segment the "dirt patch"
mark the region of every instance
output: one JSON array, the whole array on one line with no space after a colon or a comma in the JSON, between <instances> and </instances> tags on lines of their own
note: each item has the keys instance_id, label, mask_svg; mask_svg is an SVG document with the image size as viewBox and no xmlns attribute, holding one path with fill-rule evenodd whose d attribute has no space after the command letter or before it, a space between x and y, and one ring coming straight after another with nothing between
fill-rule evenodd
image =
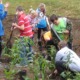
<instances>
[{"instance_id":1,"label":"dirt patch","mask_svg":"<svg viewBox=\"0 0 80 80\"><path fill-rule=\"evenodd\" d=\"M80 55L80 19L71 19L71 20L73 24L72 35L73 33L73 49L76 53Z\"/></svg>"},{"instance_id":2,"label":"dirt patch","mask_svg":"<svg viewBox=\"0 0 80 80\"><path fill-rule=\"evenodd\" d=\"M72 32L73 36L73 49L79 56L80 54L80 19L71 19L70 17L71 22L72 20L73 26ZM5 36L3 38L4 41L7 42L10 36L11 32L12 23L14 20L14 15L11 15L7 16L7 17L3 22L4 27L5 31ZM15 38L16 36L17 38L18 32L19 31L14 31L13 33L12 42L12 44ZM37 46L36 41L35 42L35 50L38 51L38 47ZM36 36L34 40L38 40L37 39ZM32 74L28 74L31 76L31 75L34 76ZM1 73L3 73L3 69L2 72L0 72ZM2 74L2 75L3 75L4 74Z\"/></svg>"},{"instance_id":3,"label":"dirt patch","mask_svg":"<svg viewBox=\"0 0 80 80\"><path fill-rule=\"evenodd\" d=\"M15 19L15 15L8 15L4 21L3 22L5 33L4 37L3 35L3 39L6 43L7 42L10 36L11 32L12 23L13 23ZM12 40L12 44L15 38L16 36L17 38L18 33L19 32L15 30L13 33Z\"/></svg>"}]
</instances>

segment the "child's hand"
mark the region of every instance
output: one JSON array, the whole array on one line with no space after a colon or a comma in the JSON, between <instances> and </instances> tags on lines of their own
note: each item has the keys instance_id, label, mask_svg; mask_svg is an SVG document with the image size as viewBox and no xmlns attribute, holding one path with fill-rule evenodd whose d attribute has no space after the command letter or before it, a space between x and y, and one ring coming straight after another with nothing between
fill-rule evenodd
<instances>
[{"instance_id":1,"label":"child's hand","mask_svg":"<svg viewBox=\"0 0 80 80\"><path fill-rule=\"evenodd\" d=\"M17 23L12 23L12 27L11 30L16 29L20 26L17 25Z\"/></svg>"},{"instance_id":2,"label":"child's hand","mask_svg":"<svg viewBox=\"0 0 80 80\"><path fill-rule=\"evenodd\" d=\"M11 27L11 31L12 31L17 28L13 26Z\"/></svg>"},{"instance_id":3,"label":"child's hand","mask_svg":"<svg viewBox=\"0 0 80 80\"><path fill-rule=\"evenodd\" d=\"M12 23L13 28L14 27L17 27L18 26L17 23Z\"/></svg>"},{"instance_id":4,"label":"child's hand","mask_svg":"<svg viewBox=\"0 0 80 80\"><path fill-rule=\"evenodd\" d=\"M59 74L58 73L57 69L55 69L54 72L55 75Z\"/></svg>"},{"instance_id":5,"label":"child's hand","mask_svg":"<svg viewBox=\"0 0 80 80\"><path fill-rule=\"evenodd\" d=\"M2 0L0 0L0 4L2 4Z\"/></svg>"},{"instance_id":6,"label":"child's hand","mask_svg":"<svg viewBox=\"0 0 80 80\"><path fill-rule=\"evenodd\" d=\"M11 23L13 24L11 25L15 27L15 23Z\"/></svg>"},{"instance_id":7,"label":"child's hand","mask_svg":"<svg viewBox=\"0 0 80 80\"><path fill-rule=\"evenodd\" d=\"M68 34L69 32L70 31L66 30L62 32L65 34Z\"/></svg>"},{"instance_id":8,"label":"child's hand","mask_svg":"<svg viewBox=\"0 0 80 80\"><path fill-rule=\"evenodd\" d=\"M8 1L4 6L5 7L5 11L8 11L9 3Z\"/></svg>"},{"instance_id":9,"label":"child's hand","mask_svg":"<svg viewBox=\"0 0 80 80\"><path fill-rule=\"evenodd\" d=\"M32 24L32 27L35 27L35 24Z\"/></svg>"},{"instance_id":10,"label":"child's hand","mask_svg":"<svg viewBox=\"0 0 80 80\"><path fill-rule=\"evenodd\" d=\"M8 1L4 6L6 7L4 8L8 8L10 4Z\"/></svg>"}]
</instances>

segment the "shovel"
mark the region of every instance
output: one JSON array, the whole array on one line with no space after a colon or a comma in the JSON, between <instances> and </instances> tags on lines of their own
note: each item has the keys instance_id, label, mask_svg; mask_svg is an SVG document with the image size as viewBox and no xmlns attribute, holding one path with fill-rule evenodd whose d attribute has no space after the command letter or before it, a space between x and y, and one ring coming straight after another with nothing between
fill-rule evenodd
<instances>
[{"instance_id":1,"label":"shovel","mask_svg":"<svg viewBox=\"0 0 80 80\"><path fill-rule=\"evenodd\" d=\"M6 44L7 48L11 48L12 46L11 40L13 35L14 27L13 25L12 28L12 29L8 40ZM16 16L15 14L13 22L15 23L17 21Z\"/></svg>"}]
</instances>

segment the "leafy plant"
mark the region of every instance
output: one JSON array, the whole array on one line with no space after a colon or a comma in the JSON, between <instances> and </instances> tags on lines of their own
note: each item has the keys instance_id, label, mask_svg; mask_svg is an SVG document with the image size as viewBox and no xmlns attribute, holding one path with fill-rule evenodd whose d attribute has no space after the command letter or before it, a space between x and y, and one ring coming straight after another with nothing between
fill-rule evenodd
<instances>
[{"instance_id":1,"label":"leafy plant","mask_svg":"<svg viewBox=\"0 0 80 80\"><path fill-rule=\"evenodd\" d=\"M7 48L5 46L4 52L3 50L4 54L5 55L6 55L12 58L11 62L9 63L13 64L20 63L22 59L21 56L23 56L23 53L27 59L27 53L29 53L30 55L29 44L32 45L33 45L33 41L28 37L20 37L22 38L17 38L14 43L11 49L10 48L10 53L6 53Z\"/></svg>"},{"instance_id":2,"label":"leafy plant","mask_svg":"<svg viewBox=\"0 0 80 80\"><path fill-rule=\"evenodd\" d=\"M47 77L46 72L47 68L48 70L48 63L46 59L41 55L39 54L36 59L36 56L35 55L34 60L34 61L32 66L30 66L30 70L33 72L34 76L34 80L39 80L40 76L42 79L42 80L46 80Z\"/></svg>"},{"instance_id":3,"label":"leafy plant","mask_svg":"<svg viewBox=\"0 0 80 80\"><path fill-rule=\"evenodd\" d=\"M73 80L80 80L80 73L76 73Z\"/></svg>"},{"instance_id":4,"label":"leafy plant","mask_svg":"<svg viewBox=\"0 0 80 80\"><path fill-rule=\"evenodd\" d=\"M66 68L66 70L59 75L65 79L65 80L69 80L73 79L73 75L71 71L69 69L69 64L73 63L71 59L69 58L71 58L71 54L73 53L69 52L68 53L67 58L64 60L66 60L65 64L63 64ZM68 52L64 53L67 54L67 53Z\"/></svg>"},{"instance_id":5,"label":"leafy plant","mask_svg":"<svg viewBox=\"0 0 80 80\"><path fill-rule=\"evenodd\" d=\"M4 70L4 73L7 80L13 80L15 75L17 72L14 68L13 70L14 66L12 65L7 66Z\"/></svg>"},{"instance_id":6,"label":"leafy plant","mask_svg":"<svg viewBox=\"0 0 80 80\"><path fill-rule=\"evenodd\" d=\"M22 60L21 56L22 56L26 57L25 63L26 61L27 63L27 56L31 54L29 48L29 44L32 45L33 45L33 41L29 38L27 37L23 37L21 38L17 38L14 43L11 49L10 48L10 53L8 54L9 53L3 53L10 56L9 57L11 58L11 60L9 64L8 68L5 69L4 72L5 75L7 80L13 80L14 76L18 71L18 69L16 72L15 68L15 64L20 63ZM20 55L23 54L24 51L24 55ZM7 49L8 48L4 49L5 50ZM29 53L28 55L26 54ZM3 51L5 52L7 51L5 51Z\"/></svg>"},{"instance_id":7,"label":"leafy plant","mask_svg":"<svg viewBox=\"0 0 80 80\"><path fill-rule=\"evenodd\" d=\"M73 76L71 72L66 70L66 71L63 72L59 75L66 80L71 80L69 79L73 78Z\"/></svg>"},{"instance_id":8,"label":"leafy plant","mask_svg":"<svg viewBox=\"0 0 80 80\"><path fill-rule=\"evenodd\" d=\"M48 54L51 58L51 63L50 61L49 67L51 70L55 69L55 56L57 51L56 50L54 46L51 46L49 49L49 53Z\"/></svg>"},{"instance_id":9,"label":"leafy plant","mask_svg":"<svg viewBox=\"0 0 80 80\"><path fill-rule=\"evenodd\" d=\"M24 80L32 80L30 78L26 77L24 77Z\"/></svg>"}]
</instances>

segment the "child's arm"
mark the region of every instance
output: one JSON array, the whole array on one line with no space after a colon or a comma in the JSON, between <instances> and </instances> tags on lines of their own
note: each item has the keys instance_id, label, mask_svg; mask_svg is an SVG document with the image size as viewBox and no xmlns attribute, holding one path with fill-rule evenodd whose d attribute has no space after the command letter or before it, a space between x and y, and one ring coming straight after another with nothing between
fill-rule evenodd
<instances>
[{"instance_id":1,"label":"child's arm","mask_svg":"<svg viewBox=\"0 0 80 80\"><path fill-rule=\"evenodd\" d=\"M5 18L7 15L7 11L3 11L5 12L1 15L1 20L5 19Z\"/></svg>"},{"instance_id":2,"label":"child's arm","mask_svg":"<svg viewBox=\"0 0 80 80\"><path fill-rule=\"evenodd\" d=\"M14 28L18 28L20 30L24 30L24 25L19 26L18 24L14 23L12 23L12 26L14 26Z\"/></svg>"},{"instance_id":3,"label":"child's arm","mask_svg":"<svg viewBox=\"0 0 80 80\"><path fill-rule=\"evenodd\" d=\"M7 16L8 6L9 8L9 3L8 2L4 5L5 9L4 12L1 16L1 20L2 20Z\"/></svg>"},{"instance_id":4,"label":"child's arm","mask_svg":"<svg viewBox=\"0 0 80 80\"><path fill-rule=\"evenodd\" d=\"M0 4L2 4L2 0L0 0Z\"/></svg>"}]
</instances>

